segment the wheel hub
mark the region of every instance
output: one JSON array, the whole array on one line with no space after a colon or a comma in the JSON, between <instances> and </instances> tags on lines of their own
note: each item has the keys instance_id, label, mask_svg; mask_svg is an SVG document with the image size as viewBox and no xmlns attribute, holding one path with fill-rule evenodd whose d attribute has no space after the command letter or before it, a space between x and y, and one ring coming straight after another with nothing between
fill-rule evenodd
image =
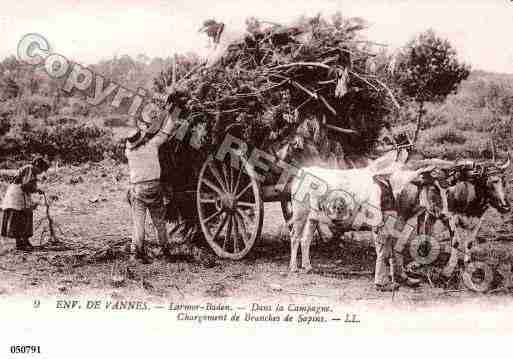
<instances>
[{"instance_id":1,"label":"wheel hub","mask_svg":"<svg viewBox=\"0 0 513 359\"><path fill-rule=\"evenodd\" d=\"M234 211L236 207L237 201L234 195L230 194L226 194L220 197L220 203L222 207L223 208L228 211Z\"/></svg>"}]
</instances>

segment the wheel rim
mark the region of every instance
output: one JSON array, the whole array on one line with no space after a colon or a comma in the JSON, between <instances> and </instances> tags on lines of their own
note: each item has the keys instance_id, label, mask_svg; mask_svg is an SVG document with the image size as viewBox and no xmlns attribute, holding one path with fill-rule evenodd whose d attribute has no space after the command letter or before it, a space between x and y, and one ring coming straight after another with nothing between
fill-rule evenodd
<instances>
[{"instance_id":1,"label":"wheel rim","mask_svg":"<svg viewBox=\"0 0 513 359\"><path fill-rule=\"evenodd\" d=\"M229 161L221 162L214 159L211 155L205 162L200 172L197 188L197 204L199 219L202 231L209 245L219 257L238 260L246 256L253 247L256 241L260 237L263 219L263 204L260 193L259 185L252 169L245 159L241 157L239 163L239 168L231 167Z\"/></svg>"}]
</instances>

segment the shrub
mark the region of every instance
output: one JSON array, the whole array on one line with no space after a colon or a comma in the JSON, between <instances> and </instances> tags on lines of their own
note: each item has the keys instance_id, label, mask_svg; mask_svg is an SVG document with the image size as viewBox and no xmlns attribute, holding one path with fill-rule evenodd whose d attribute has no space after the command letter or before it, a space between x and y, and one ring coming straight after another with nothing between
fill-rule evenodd
<instances>
[{"instance_id":1,"label":"shrub","mask_svg":"<svg viewBox=\"0 0 513 359\"><path fill-rule=\"evenodd\" d=\"M478 159L491 157L490 136L480 132L474 131L465 131L457 129L449 125L445 125L423 131L416 146L420 153L429 158L434 157L452 160L466 158L473 158Z\"/></svg>"},{"instance_id":2,"label":"shrub","mask_svg":"<svg viewBox=\"0 0 513 359\"><path fill-rule=\"evenodd\" d=\"M80 123L79 119L73 117L61 115L55 115L57 116L52 116L47 119L46 118L45 124L48 125L77 125Z\"/></svg>"},{"instance_id":3,"label":"shrub","mask_svg":"<svg viewBox=\"0 0 513 359\"><path fill-rule=\"evenodd\" d=\"M90 124L57 124L59 125L41 126L32 126L28 129L11 129L0 141L0 155L4 158L10 158L18 160L27 160L35 154L45 155L51 158L58 157L62 162L67 163L76 164L89 161L100 161L106 158L112 158L118 161L123 159L122 146L114 141L112 131Z\"/></svg>"},{"instance_id":4,"label":"shrub","mask_svg":"<svg viewBox=\"0 0 513 359\"><path fill-rule=\"evenodd\" d=\"M35 94L34 95L26 96L22 97L21 102L21 106L23 106L29 116L32 116L36 118L47 118L51 113L52 107L52 103L50 98Z\"/></svg>"},{"instance_id":5,"label":"shrub","mask_svg":"<svg viewBox=\"0 0 513 359\"><path fill-rule=\"evenodd\" d=\"M103 119L103 122L104 126L109 127L125 127L133 125L133 119L127 116L110 116L112 117L107 117Z\"/></svg>"},{"instance_id":6,"label":"shrub","mask_svg":"<svg viewBox=\"0 0 513 359\"><path fill-rule=\"evenodd\" d=\"M458 130L453 127L444 126L442 127L438 127L427 133L428 138L436 144L464 144L467 139L463 131Z\"/></svg>"}]
</instances>

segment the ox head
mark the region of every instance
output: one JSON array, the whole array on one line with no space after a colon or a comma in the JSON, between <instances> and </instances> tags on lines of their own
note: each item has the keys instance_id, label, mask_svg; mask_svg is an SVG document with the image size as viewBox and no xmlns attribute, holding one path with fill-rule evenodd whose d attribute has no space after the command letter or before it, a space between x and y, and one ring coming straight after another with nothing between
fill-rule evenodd
<instances>
[{"instance_id":1,"label":"ox head","mask_svg":"<svg viewBox=\"0 0 513 359\"><path fill-rule=\"evenodd\" d=\"M501 163L493 161L493 162L474 163L465 165L462 169L463 177L471 182L475 183L480 191L482 191L486 202L503 214L509 212L511 208L510 204L506 197L505 189L504 172L511 164L509 153L506 162Z\"/></svg>"}]
</instances>

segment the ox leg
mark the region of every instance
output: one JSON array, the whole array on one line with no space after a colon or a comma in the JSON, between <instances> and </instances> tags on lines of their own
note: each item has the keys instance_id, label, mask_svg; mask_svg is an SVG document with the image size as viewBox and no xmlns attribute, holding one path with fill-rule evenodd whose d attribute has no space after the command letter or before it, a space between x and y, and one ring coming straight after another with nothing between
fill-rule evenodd
<instances>
[{"instance_id":1,"label":"ox leg","mask_svg":"<svg viewBox=\"0 0 513 359\"><path fill-rule=\"evenodd\" d=\"M302 211L294 212L292 223L291 238L290 242L291 250L291 254L289 268L290 272L297 272L297 257L299 246L305 227L306 222L308 217L307 212Z\"/></svg>"},{"instance_id":2,"label":"ox leg","mask_svg":"<svg viewBox=\"0 0 513 359\"><path fill-rule=\"evenodd\" d=\"M300 233L296 233L294 229L293 228L290 242L291 248L291 254L289 268L290 272L297 272L297 256L299 247L300 239Z\"/></svg>"},{"instance_id":3,"label":"ox leg","mask_svg":"<svg viewBox=\"0 0 513 359\"><path fill-rule=\"evenodd\" d=\"M307 221L310 211L310 207L306 204L302 202L292 199L292 209L293 215L291 221L290 219L291 235L290 241L291 253L289 268L290 272L297 272L297 256L299 248L300 241L303 234L305 225Z\"/></svg>"},{"instance_id":4,"label":"ox leg","mask_svg":"<svg viewBox=\"0 0 513 359\"><path fill-rule=\"evenodd\" d=\"M398 282L402 279L406 278L407 276L404 271L404 259L402 253L395 250L394 245L394 239L389 237L387 245L389 246L390 259L389 261L390 263L391 277L394 282Z\"/></svg>"},{"instance_id":5,"label":"ox leg","mask_svg":"<svg viewBox=\"0 0 513 359\"><path fill-rule=\"evenodd\" d=\"M477 241L476 242L477 235L481 227L482 223L482 219L483 217L478 218L478 222L472 230L470 235L465 237L464 250L464 262L465 264L470 263L471 259L471 254L470 252L473 246Z\"/></svg>"},{"instance_id":6,"label":"ox leg","mask_svg":"<svg viewBox=\"0 0 513 359\"><path fill-rule=\"evenodd\" d=\"M390 246L386 240L384 235L379 235L374 230L371 233L374 242L376 253L375 276L374 281L376 285L386 285L389 281L389 275L391 274L390 261L391 257L389 252Z\"/></svg>"},{"instance_id":7,"label":"ox leg","mask_svg":"<svg viewBox=\"0 0 513 359\"><path fill-rule=\"evenodd\" d=\"M451 251L449 261L441 273L446 277L451 277L451 276L458 265L458 261L462 252L461 245L461 241L456 226L456 220L454 216L448 217L450 218L444 217L442 220L445 226L449 229L450 235Z\"/></svg>"},{"instance_id":8,"label":"ox leg","mask_svg":"<svg viewBox=\"0 0 513 359\"><path fill-rule=\"evenodd\" d=\"M463 261L464 265L465 265L470 262L470 251L473 245L474 239L473 237L474 231L464 228L459 227L457 232L461 232L460 239L461 237L461 242L459 248L460 254L463 258Z\"/></svg>"},{"instance_id":9,"label":"ox leg","mask_svg":"<svg viewBox=\"0 0 513 359\"><path fill-rule=\"evenodd\" d=\"M303 269L307 272L311 271L312 267L310 261L310 248L314 233L315 229L318 228L319 223L317 220L309 219L308 218L305 228L301 241L302 265Z\"/></svg>"}]
</instances>

